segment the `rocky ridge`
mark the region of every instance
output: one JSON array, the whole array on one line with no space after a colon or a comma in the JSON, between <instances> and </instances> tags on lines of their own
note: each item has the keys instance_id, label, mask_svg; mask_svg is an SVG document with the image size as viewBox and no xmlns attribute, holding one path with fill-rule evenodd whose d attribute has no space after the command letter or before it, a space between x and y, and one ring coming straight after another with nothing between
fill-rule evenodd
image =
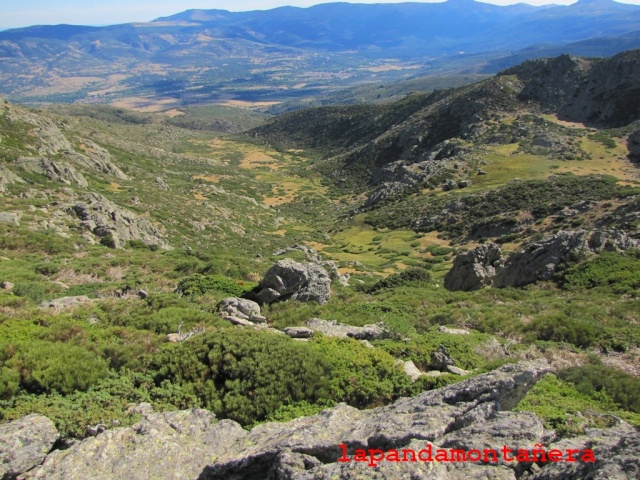
<instances>
[{"instance_id":1,"label":"rocky ridge","mask_svg":"<svg viewBox=\"0 0 640 480\"><path fill-rule=\"evenodd\" d=\"M538 418L530 412L509 412L550 367L542 361L511 364L442 389L425 392L411 398L403 398L388 406L363 411L341 404L310 417L305 417L284 423L267 423L246 431L233 421L216 419L212 413L202 410L155 413L144 410L142 420L131 428L115 428L77 443L65 450L55 450L46 457L42 465L17 477L22 479L83 480L90 474L95 479L127 478L132 480L149 478L209 480L370 478L387 479L407 478L470 479L493 478L514 480L518 478L556 480L571 478L612 478L606 472L615 472L617 479L633 479L639 470L640 433L628 424L616 420L612 429L587 431L585 435L557 441L552 431L546 431ZM379 459L371 463L354 460L354 454L361 448L371 457L395 449L457 449L466 451L503 448L530 450L543 445L545 450L574 448L579 450L592 449L598 462L554 463L505 461L502 457L496 462L397 462ZM21 446L13 446L10 454L19 455ZM4 427L12 430L16 421Z\"/></svg>"},{"instance_id":2,"label":"rocky ridge","mask_svg":"<svg viewBox=\"0 0 640 480\"><path fill-rule=\"evenodd\" d=\"M533 242L523 246L520 250L511 254L505 259L499 246L495 244L481 245L470 251L457 256L451 269L445 277L444 287L450 290L475 290L488 286L499 287L520 287L539 281L552 280L559 265L574 256L597 253L604 251L623 251L640 247L640 241L629 236L625 232L598 230L592 231L576 230L574 231L561 231L538 242Z\"/></svg>"}]
</instances>

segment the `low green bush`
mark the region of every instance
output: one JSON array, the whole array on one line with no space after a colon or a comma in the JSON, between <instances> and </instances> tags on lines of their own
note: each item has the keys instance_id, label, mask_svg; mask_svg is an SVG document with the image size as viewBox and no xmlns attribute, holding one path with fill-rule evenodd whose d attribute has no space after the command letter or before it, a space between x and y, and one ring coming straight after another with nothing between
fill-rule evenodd
<instances>
[{"instance_id":1,"label":"low green bush","mask_svg":"<svg viewBox=\"0 0 640 480\"><path fill-rule=\"evenodd\" d=\"M390 275L386 278L379 281L370 287L366 289L366 293L373 293L383 289L395 288L403 286L415 286L426 285L430 283L432 279L431 274L428 270L420 267L411 267L399 273Z\"/></svg>"},{"instance_id":2,"label":"low green bush","mask_svg":"<svg viewBox=\"0 0 640 480\"><path fill-rule=\"evenodd\" d=\"M235 281L220 275L209 275L195 274L181 280L178 284L177 288L177 292L187 296L202 295L208 292L213 292L217 291L222 293L226 296L232 296L237 297L241 296L254 288L256 284L251 282L241 281Z\"/></svg>"},{"instance_id":3,"label":"low green bush","mask_svg":"<svg viewBox=\"0 0 640 480\"><path fill-rule=\"evenodd\" d=\"M608 395L620 408L640 414L640 378L634 376L615 368L603 365L586 365L584 366L567 368L558 373L558 377L572 384L578 391L595 399L601 398L602 394Z\"/></svg>"}]
</instances>

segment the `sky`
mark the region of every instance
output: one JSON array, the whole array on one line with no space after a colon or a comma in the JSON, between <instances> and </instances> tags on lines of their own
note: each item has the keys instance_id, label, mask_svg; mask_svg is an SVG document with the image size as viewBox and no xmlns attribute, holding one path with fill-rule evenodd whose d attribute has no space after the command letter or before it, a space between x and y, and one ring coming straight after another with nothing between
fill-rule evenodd
<instances>
[{"instance_id":1,"label":"sky","mask_svg":"<svg viewBox=\"0 0 640 480\"><path fill-rule=\"evenodd\" d=\"M25 26L47 24L107 25L121 23L150 21L156 18L181 12L188 9L220 9L233 11L264 10L286 5L304 7L322 3L332 3L328 0L177 0L101 0L97 1L87 0L0 0L0 30ZM571 4L576 0L524 0L528 4L539 5L548 3L563 4ZM401 3L407 0L357 0L349 3ZM502 5L521 3L523 0L483 0L487 3ZM640 0L620 0L626 3L640 4Z\"/></svg>"}]
</instances>

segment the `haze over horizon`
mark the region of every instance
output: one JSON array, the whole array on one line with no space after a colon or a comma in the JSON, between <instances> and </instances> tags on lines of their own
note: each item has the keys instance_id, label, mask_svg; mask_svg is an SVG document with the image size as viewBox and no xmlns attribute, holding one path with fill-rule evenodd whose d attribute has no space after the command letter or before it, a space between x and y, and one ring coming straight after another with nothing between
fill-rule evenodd
<instances>
[{"instance_id":1,"label":"haze over horizon","mask_svg":"<svg viewBox=\"0 0 640 480\"><path fill-rule=\"evenodd\" d=\"M0 18L0 30L38 25L72 24L79 25L107 25L136 22L148 22L160 17L172 15L190 9L219 9L233 11L266 10L286 6L306 7L326 3L334 3L334 0L219 0L215 1L193 0L188 4L173 0L141 0L132 5L128 0L117 0L88 4L81 0L59 0L53 5L49 0L29 0L19 3L11 2L7 0L0 0L0 6L3 12ZM509 5L519 3L527 3L533 5L555 4L560 5L571 5L576 0L528 0L523 2L516 0L486 0L482 3L490 3L498 5ZM405 0L358 0L350 3L405 3ZM619 3L640 4L640 0L624 0ZM418 3L436 3L436 1L419 1Z\"/></svg>"}]
</instances>

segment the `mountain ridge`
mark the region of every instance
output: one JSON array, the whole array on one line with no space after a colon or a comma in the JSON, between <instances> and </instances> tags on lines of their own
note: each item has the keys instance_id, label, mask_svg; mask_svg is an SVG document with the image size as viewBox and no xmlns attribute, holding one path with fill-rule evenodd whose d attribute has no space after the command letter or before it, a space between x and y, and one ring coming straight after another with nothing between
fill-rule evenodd
<instances>
[{"instance_id":1,"label":"mountain ridge","mask_svg":"<svg viewBox=\"0 0 640 480\"><path fill-rule=\"evenodd\" d=\"M170 99L176 104L201 103L232 99L254 102L278 102L288 98L305 97L371 81L397 80L421 73L472 73L486 66L487 62L510 55L512 51L542 44L558 45L631 34L640 30L640 7L613 2L583 3L568 6L538 7L519 5L505 7L477 2L448 1L443 3L365 4L334 3L305 8L286 7L270 10L239 12L219 10L190 10L149 22L96 27L58 25L29 27L0 32L0 94L16 101L81 101L91 103L109 103L124 98ZM598 52L598 45L584 44L582 50Z\"/></svg>"}]
</instances>

